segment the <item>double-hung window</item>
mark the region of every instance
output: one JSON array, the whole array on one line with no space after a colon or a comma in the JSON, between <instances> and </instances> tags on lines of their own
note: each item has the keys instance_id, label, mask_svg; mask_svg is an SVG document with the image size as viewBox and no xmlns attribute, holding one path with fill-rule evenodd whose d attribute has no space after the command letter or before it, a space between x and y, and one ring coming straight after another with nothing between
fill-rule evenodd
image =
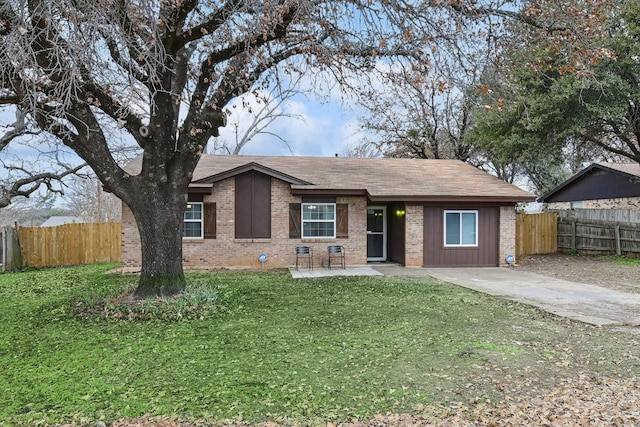
<instances>
[{"instance_id":1,"label":"double-hung window","mask_svg":"<svg viewBox=\"0 0 640 427\"><path fill-rule=\"evenodd\" d=\"M302 238L336 238L336 203L302 203Z\"/></svg>"},{"instance_id":2,"label":"double-hung window","mask_svg":"<svg viewBox=\"0 0 640 427\"><path fill-rule=\"evenodd\" d=\"M183 238L203 238L203 202L188 202L184 213L183 234Z\"/></svg>"},{"instance_id":3,"label":"double-hung window","mask_svg":"<svg viewBox=\"0 0 640 427\"><path fill-rule=\"evenodd\" d=\"M444 210L444 229L445 239L444 243L445 247L471 247L478 246L478 211L458 211Z\"/></svg>"}]
</instances>

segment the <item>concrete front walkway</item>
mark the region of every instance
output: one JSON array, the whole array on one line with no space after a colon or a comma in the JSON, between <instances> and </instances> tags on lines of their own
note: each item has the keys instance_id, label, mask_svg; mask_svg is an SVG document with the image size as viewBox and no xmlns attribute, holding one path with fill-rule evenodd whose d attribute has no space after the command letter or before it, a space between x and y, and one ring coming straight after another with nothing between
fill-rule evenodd
<instances>
[{"instance_id":1,"label":"concrete front walkway","mask_svg":"<svg viewBox=\"0 0 640 427\"><path fill-rule=\"evenodd\" d=\"M426 276L472 289L481 292L510 299L538 307L550 313L595 325L613 325L640 326L640 294L631 294L593 285L572 282L523 271L518 271L518 267L510 268L406 268L395 265L376 265L375 270L390 276Z\"/></svg>"}]
</instances>

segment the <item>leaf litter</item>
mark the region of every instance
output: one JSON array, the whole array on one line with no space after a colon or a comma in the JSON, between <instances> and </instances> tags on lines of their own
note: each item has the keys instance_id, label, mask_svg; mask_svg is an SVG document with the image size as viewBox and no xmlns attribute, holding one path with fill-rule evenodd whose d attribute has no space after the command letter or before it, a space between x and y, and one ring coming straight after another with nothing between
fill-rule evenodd
<instances>
[{"instance_id":1,"label":"leaf litter","mask_svg":"<svg viewBox=\"0 0 640 427\"><path fill-rule=\"evenodd\" d=\"M502 401L495 404L480 403L471 407L462 403L453 403L448 406L438 405L428 407L416 408L413 414L381 414L368 421L354 421L343 423L329 422L321 423L317 421L307 423L301 421L278 423L274 422L250 423L226 423L199 421L187 422L165 417L156 417L148 415L132 419L124 419L113 422L109 427L202 427L209 426L232 427L275 427L301 425L321 425L327 427L509 427L522 426L541 427L545 426L562 427L579 427L583 426L596 427L614 426L629 427L640 425L640 384L636 378L628 379L580 375L575 378L564 379L555 387L549 391L539 393L535 396L522 395L508 396ZM78 424L66 424L58 427L78 427Z\"/></svg>"}]
</instances>

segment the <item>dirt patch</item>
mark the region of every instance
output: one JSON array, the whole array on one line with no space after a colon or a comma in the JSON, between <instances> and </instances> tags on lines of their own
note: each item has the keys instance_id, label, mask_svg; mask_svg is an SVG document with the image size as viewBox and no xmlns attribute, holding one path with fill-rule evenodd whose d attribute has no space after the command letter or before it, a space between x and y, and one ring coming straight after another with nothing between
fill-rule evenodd
<instances>
[{"instance_id":1,"label":"dirt patch","mask_svg":"<svg viewBox=\"0 0 640 427\"><path fill-rule=\"evenodd\" d=\"M517 269L521 271L527 271L574 282L592 284L627 292L640 293L640 265L626 265L616 261L614 257L608 257L585 255L571 255L558 253L545 255L529 255L520 259Z\"/></svg>"}]
</instances>

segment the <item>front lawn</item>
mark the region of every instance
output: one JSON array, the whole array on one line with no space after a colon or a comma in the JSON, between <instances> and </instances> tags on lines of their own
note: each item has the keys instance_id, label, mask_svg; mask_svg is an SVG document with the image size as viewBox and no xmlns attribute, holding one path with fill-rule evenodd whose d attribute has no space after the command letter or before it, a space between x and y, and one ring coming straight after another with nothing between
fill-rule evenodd
<instances>
[{"instance_id":1,"label":"front lawn","mask_svg":"<svg viewBox=\"0 0 640 427\"><path fill-rule=\"evenodd\" d=\"M175 317L169 320L99 320L77 316L78 306L103 297L116 296L134 285L136 277L104 274L112 265L91 266L0 275L0 425L105 421L148 414L211 422L236 420L318 424L356 419L366 420L379 413L404 412L427 414L525 395L541 395L562 380L582 376L634 377L640 370L636 337L563 320L523 305L500 300L451 285L426 280L371 277L292 280L287 272L227 272L191 274L190 280L208 288L216 306L201 316Z\"/></svg>"}]
</instances>

